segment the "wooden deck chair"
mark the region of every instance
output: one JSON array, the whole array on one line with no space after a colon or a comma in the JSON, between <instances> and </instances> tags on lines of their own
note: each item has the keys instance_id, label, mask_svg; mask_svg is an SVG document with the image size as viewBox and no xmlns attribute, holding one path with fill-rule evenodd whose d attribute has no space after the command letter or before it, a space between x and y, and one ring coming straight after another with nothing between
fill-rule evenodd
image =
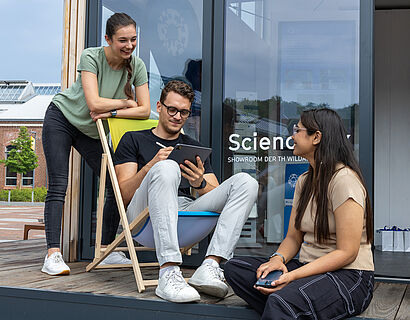
<instances>
[{"instance_id":1,"label":"wooden deck chair","mask_svg":"<svg viewBox=\"0 0 410 320\"><path fill-rule=\"evenodd\" d=\"M133 268L134 275L139 293L144 291L146 286L154 286L158 284L158 280L144 280L141 273L140 267L149 266L158 266L158 262L143 263L139 263L137 258L136 251L141 250L154 250L154 245L151 225L148 208L144 209L130 224L128 221L113 163L113 162L102 122L99 118L97 121L97 126L103 149L100 178L97 213L95 253L93 262L86 267L86 272L96 269L119 268L127 267L127 265L99 265L112 251L129 251L130 257L132 264L128 266ZM201 240L212 231L216 224L219 214L214 212L194 212L180 211L178 214L178 238L182 253L189 251L191 247ZM101 241L105 187L107 168L110 176L119 212L123 230L110 245L105 248L101 248ZM157 125L158 120L138 120L130 119L108 118L113 148L115 150L123 134L128 131L135 131L149 129ZM134 239L143 246L134 247L133 238L131 233L135 228L140 228ZM119 244L123 242L125 238L127 246L122 248L118 248ZM185 220L186 224L180 223Z\"/></svg>"}]
</instances>

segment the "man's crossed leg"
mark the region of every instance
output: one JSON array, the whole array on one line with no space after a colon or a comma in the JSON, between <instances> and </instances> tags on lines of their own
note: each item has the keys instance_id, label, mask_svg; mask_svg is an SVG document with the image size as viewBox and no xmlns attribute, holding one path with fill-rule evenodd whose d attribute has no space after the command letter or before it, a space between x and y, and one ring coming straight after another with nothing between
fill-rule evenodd
<instances>
[{"instance_id":1,"label":"man's crossed leg","mask_svg":"<svg viewBox=\"0 0 410 320\"><path fill-rule=\"evenodd\" d=\"M228 289L224 281L223 272L219 267L220 260L231 258L242 229L256 200L258 188L257 181L245 173L240 173L233 176L214 189L195 200L185 197L178 197L178 189L181 178L181 169L174 160L163 160L155 164L145 176L127 208L127 215L130 222L143 210L148 206L153 230L157 257L161 267L160 272L159 284L155 293L162 298L176 302L182 302L195 301L201 299L194 287L201 292L224 298ZM181 274L178 266L182 261L178 240L177 232L178 210L195 211L212 211L221 213L203 263L195 272L187 284Z\"/></svg>"}]
</instances>

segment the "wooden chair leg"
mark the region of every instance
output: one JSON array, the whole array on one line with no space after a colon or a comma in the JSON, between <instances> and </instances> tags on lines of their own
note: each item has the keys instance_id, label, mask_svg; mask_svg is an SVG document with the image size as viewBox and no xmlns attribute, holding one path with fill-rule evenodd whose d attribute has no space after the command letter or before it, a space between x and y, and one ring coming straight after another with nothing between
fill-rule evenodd
<instances>
[{"instance_id":1,"label":"wooden chair leg","mask_svg":"<svg viewBox=\"0 0 410 320\"><path fill-rule=\"evenodd\" d=\"M141 292L145 290L144 282L138 261L130 229L131 225L129 226L122 198L112 159L110 156L110 151L101 119L98 119L96 123L105 156L106 160L106 165L102 165L101 170L108 168L108 172L111 178L112 185L120 216L121 223L123 227L123 231L121 235L116 238L103 252L101 249L101 245L98 245L102 239L99 237L96 245L96 256L93 261L86 267L86 271L91 271L104 259L125 239L132 263L134 276L137 284L138 291ZM100 182L100 191L99 202L100 206L99 210L101 210L102 204L104 200ZM101 172L100 178L105 179L106 173ZM102 213L99 211L97 215L101 220ZM102 231L98 230L97 236L100 237ZM99 227L97 224L97 228L102 228L102 223ZM148 210L145 214L148 215ZM105 187L105 180L104 182L104 189Z\"/></svg>"},{"instance_id":2,"label":"wooden chair leg","mask_svg":"<svg viewBox=\"0 0 410 320\"><path fill-rule=\"evenodd\" d=\"M99 192L97 212L96 223L96 231L95 252L94 259L98 259L101 254L101 238L102 234L103 214L105 190L107 166L107 154L104 153L102 156L101 165L100 175Z\"/></svg>"},{"instance_id":3,"label":"wooden chair leg","mask_svg":"<svg viewBox=\"0 0 410 320\"><path fill-rule=\"evenodd\" d=\"M129 252L133 267L133 271L139 293L145 290L144 282L137 258L136 252L134 249L134 244L131 233L132 227L129 225L124 206L118 181L116 177L115 171L112 159L109 159L108 163L108 170L110 175L114 193L119 211L121 221L123 228L123 232ZM146 209L146 215L148 215L148 209ZM108 252L104 252L104 256L105 254ZM134 221L139 219L134 219Z\"/></svg>"},{"instance_id":4,"label":"wooden chair leg","mask_svg":"<svg viewBox=\"0 0 410 320\"><path fill-rule=\"evenodd\" d=\"M189 246L185 247L184 247L180 249L181 253L181 254L190 255L191 255L192 247L196 245L196 243Z\"/></svg>"}]
</instances>

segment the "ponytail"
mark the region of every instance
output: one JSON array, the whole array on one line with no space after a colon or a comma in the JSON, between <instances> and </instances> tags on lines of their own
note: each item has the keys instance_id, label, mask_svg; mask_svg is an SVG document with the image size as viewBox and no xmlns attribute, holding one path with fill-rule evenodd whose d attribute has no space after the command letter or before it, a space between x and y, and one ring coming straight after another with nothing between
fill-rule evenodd
<instances>
[{"instance_id":1,"label":"ponytail","mask_svg":"<svg viewBox=\"0 0 410 320\"><path fill-rule=\"evenodd\" d=\"M135 95L130 82L132 75L131 57L125 61L125 67L127 71L127 81L124 87L124 92L128 99L135 99Z\"/></svg>"}]
</instances>

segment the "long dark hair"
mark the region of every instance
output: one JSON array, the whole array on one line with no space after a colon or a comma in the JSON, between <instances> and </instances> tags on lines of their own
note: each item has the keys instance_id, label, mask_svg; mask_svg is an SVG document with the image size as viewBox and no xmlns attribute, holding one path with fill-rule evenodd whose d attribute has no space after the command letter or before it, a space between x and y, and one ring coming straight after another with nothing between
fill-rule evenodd
<instances>
[{"instance_id":1,"label":"long dark hair","mask_svg":"<svg viewBox=\"0 0 410 320\"><path fill-rule=\"evenodd\" d=\"M329 237L328 208L329 204L328 193L328 186L330 181L336 172L336 164L341 163L353 170L357 175L366 190L366 206L365 210L367 241L369 244L373 239L373 215L368 194L360 168L353 152L353 148L347 137L346 131L342 121L338 114L333 110L326 108L303 111L300 121L307 130L307 134L311 135L318 131L322 134L321 140L316 149L314 155L314 161L315 169L310 165L303 184L300 197L297 208L297 212L295 220L295 229L300 230L303 216L310 199L312 196L317 206L317 210L315 218L315 237L318 243L324 243Z\"/></svg>"},{"instance_id":2,"label":"long dark hair","mask_svg":"<svg viewBox=\"0 0 410 320\"><path fill-rule=\"evenodd\" d=\"M114 35L118 28L127 26L132 25L136 28L136 22L128 15L124 13L115 13L107 20L106 27L106 34L110 40L112 37ZM131 57L125 61L125 67L127 71L127 81L124 88L124 92L128 99L134 99L134 93L132 89L130 82L132 75Z\"/></svg>"}]
</instances>

